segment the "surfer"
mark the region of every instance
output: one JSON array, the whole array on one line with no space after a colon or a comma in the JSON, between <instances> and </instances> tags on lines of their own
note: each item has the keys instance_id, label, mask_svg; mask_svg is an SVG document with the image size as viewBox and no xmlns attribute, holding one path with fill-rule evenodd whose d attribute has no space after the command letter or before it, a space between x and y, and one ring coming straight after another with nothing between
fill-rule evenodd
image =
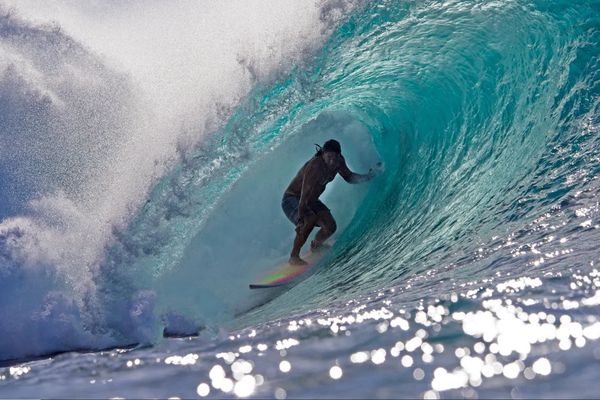
<instances>
[{"instance_id":1,"label":"surfer","mask_svg":"<svg viewBox=\"0 0 600 400\"><path fill-rule=\"evenodd\" d=\"M367 174L358 174L351 171L347 166L344 158L341 153L341 144L337 141L332 139L325 142L323 147L317 146L317 152L311 159L304 164L285 191L282 201L282 207L285 214L295 226L296 235L290 257L289 263L295 265L307 265L306 261L300 259L300 250L307 240L313 228L317 226L321 228L311 243L311 250L316 251L324 246L323 242L337 230L336 222L327 206L319 200L319 196L324 192L327 184L333 180L338 173L349 183L358 183L367 181L373 178L376 173L372 168Z\"/></svg>"}]
</instances>

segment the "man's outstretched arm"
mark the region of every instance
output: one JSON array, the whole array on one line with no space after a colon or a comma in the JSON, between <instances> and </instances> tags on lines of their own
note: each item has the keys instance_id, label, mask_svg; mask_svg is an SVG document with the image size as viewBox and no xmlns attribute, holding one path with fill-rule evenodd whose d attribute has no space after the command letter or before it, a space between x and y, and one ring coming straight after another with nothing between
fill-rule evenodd
<instances>
[{"instance_id":1,"label":"man's outstretched arm","mask_svg":"<svg viewBox=\"0 0 600 400\"><path fill-rule=\"evenodd\" d=\"M340 168L339 173L345 181L352 184L365 182L371 180L376 174L374 170L371 168L367 174L359 174L351 171L348 167L346 163L344 158L342 156L342 164Z\"/></svg>"}]
</instances>

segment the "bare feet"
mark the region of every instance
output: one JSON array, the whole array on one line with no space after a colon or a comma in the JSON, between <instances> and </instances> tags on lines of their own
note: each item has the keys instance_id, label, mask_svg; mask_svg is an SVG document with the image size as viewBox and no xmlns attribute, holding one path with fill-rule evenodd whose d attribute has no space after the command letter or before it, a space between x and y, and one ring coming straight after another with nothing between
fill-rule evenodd
<instances>
[{"instance_id":1,"label":"bare feet","mask_svg":"<svg viewBox=\"0 0 600 400\"><path fill-rule=\"evenodd\" d=\"M308 265L308 263L300 258L301 257L290 257L289 262L292 265L296 265L300 266L304 265Z\"/></svg>"}]
</instances>

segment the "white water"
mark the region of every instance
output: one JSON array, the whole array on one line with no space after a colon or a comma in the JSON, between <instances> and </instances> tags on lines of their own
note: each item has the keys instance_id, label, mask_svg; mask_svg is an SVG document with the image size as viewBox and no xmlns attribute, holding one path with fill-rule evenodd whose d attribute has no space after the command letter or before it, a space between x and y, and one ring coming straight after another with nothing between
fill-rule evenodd
<instances>
[{"instance_id":1,"label":"white water","mask_svg":"<svg viewBox=\"0 0 600 400\"><path fill-rule=\"evenodd\" d=\"M135 1L120 3L61 1L8 1L0 3L28 34L0 42L0 62L11 108L6 117L30 112L34 105L49 99L49 115L33 115L33 123L16 125L31 136L17 141L3 133L2 144L12 155L10 167L3 178L9 186L14 183L20 200L10 199L10 212L1 212L0 233L7 255L3 265L6 302L0 313L14 317L13 324L0 324L0 332L8 338L0 345L3 359L77 347L111 346L114 340L88 331L98 317L88 313L96 289L93 278L113 238L114 228L124 228L146 198L151 185L189 151L225 121L233 108L255 84L268 81L304 59L323 41L347 7L339 2L255 1L221 2L157 2ZM41 47L39 25L50 42ZM35 338L27 337L32 330L38 332ZM24 281L25 290L16 289Z\"/></svg>"}]
</instances>

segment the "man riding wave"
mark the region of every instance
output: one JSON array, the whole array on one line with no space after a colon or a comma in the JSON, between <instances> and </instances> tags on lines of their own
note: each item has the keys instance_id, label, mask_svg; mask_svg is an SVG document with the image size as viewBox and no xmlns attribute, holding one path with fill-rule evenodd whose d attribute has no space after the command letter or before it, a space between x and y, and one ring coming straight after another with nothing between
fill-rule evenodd
<instances>
[{"instance_id":1,"label":"man riding wave","mask_svg":"<svg viewBox=\"0 0 600 400\"><path fill-rule=\"evenodd\" d=\"M285 191L282 201L282 207L285 214L296 227L296 235L290 257L289 262L294 265L307 265L306 261L300 259L300 251L314 227L317 226L321 228L311 243L311 249L315 251L322 247L325 240L331 236L336 230L336 222L327 206L318 199L324 191L327 184L333 180L338 173L349 183L359 183L368 181L376 175L372 168L368 174L358 174L351 171L347 166L344 158L341 153L341 144L337 141L332 139L325 142L313 157L302 166Z\"/></svg>"}]
</instances>

